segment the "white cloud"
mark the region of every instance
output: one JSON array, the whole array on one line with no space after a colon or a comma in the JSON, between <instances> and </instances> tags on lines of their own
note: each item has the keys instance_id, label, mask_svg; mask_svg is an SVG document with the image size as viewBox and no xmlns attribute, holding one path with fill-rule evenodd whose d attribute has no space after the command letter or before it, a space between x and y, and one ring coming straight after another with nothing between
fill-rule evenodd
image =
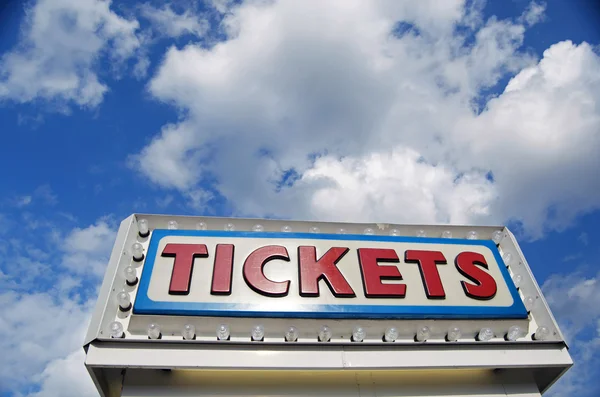
<instances>
[{"instance_id":1,"label":"white cloud","mask_svg":"<svg viewBox=\"0 0 600 397\"><path fill-rule=\"evenodd\" d=\"M194 135L193 126L189 123L183 123L176 125L169 124L163 127L161 136L157 138L138 155L131 158L132 165L139 168L152 182L160 184L166 187L173 187L183 190L192 185L199 177L198 162L199 154L193 143ZM163 161L157 160L163 157ZM193 146L196 151L192 151Z\"/></svg>"},{"instance_id":2,"label":"white cloud","mask_svg":"<svg viewBox=\"0 0 600 397\"><path fill-rule=\"evenodd\" d=\"M84 365L85 355L83 349L79 348L64 358L59 358L54 360L48 364L37 380L40 384L40 391L27 395L33 397L52 397L56 396L69 397L97 397L98 393Z\"/></svg>"},{"instance_id":3,"label":"white cloud","mask_svg":"<svg viewBox=\"0 0 600 397\"><path fill-rule=\"evenodd\" d=\"M24 207L28 205L32 202L32 196L28 195L24 196L22 196L17 198L16 202L16 206L20 208L20 207Z\"/></svg>"},{"instance_id":4,"label":"white cloud","mask_svg":"<svg viewBox=\"0 0 600 397\"><path fill-rule=\"evenodd\" d=\"M600 391L600 386L594 381L597 377L596 370L600 364L600 273L594 276L587 276L578 272L568 274L554 274L544 284L542 289L548 302L570 346L570 352L574 360L574 367L550 389L548 395L552 397L585 396L596 396Z\"/></svg>"},{"instance_id":5,"label":"white cloud","mask_svg":"<svg viewBox=\"0 0 600 397\"><path fill-rule=\"evenodd\" d=\"M138 28L138 21L124 19L111 10L111 2L102 0L38 0L27 9L26 20L22 28L22 37L20 43L11 51L3 55L0 64L0 100L12 100L20 103L29 102L37 99L56 100L64 104L74 103L86 107L95 107L101 102L109 87L100 81L95 71L99 56L106 52L114 63L120 64L132 55L140 45L135 33Z\"/></svg>"},{"instance_id":6,"label":"white cloud","mask_svg":"<svg viewBox=\"0 0 600 397\"><path fill-rule=\"evenodd\" d=\"M234 4L236 0L209 0L207 3L211 5L215 10L222 14L224 14L228 12Z\"/></svg>"},{"instance_id":7,"label":"white cloud","mask_svg":"<svg viewBox=\"0 0 600 397\"><path fill-rule=\"evenodd\" d=\"M537 23L544 19L544 14L546 10L546 3L532 1L529 6L521 17L522 21L523 21L529 25L532 25Z\"/></svg>"},{"instance_id":8,"label":"white cloud","mask_svg":"<svg viewBox=\"0 0 600 397\"><path fill-rule=\"evenodd\" d=\"M75 274L99 277L103 275L109 259L111 249L113 245L116 234L116 230L105 220L101 219L95 224L83 229L75 228L65 237L62 249L64 250L62 265Z\"/></svg>"},{"instance_id":9,"label":"white cloud","mask_svg":"<svg viewBox=\"0 0 600 397\"><path fill-rule=\"evenodd\" d=\"M87 227L73 229L63 234L53 225L46 226L54 232L48 236L37 229L34 239L27 238L27 227L14 227L10 238L0 239L0 250L3 254L0 258L0 350L2 354L3 364L0 368L0 394L7 392L21 395L29 393L33 396L44 396L67 395L77 396L98 395L84 366L82 345L96 298L98 283L108 261L115 234L114 228L107 219L102 218Z\"/></svg>"},{"instance_id":10,"label":"white cloud","mask_svg":"<svg viewBox=\"0 0 600 397\"><path fill-rule=\"evenodd\" d=\"M230 8L222 24L228 38L208 49L195 45L169 49L149 85L150 94L185 111L187 118L178 124L168 125L136 156L131 157L131 164L157 185L180 190L185 196L203 191L206 183L230 201L237 213L259 215L284 213L294 217L351 219L384 216L396 222L502 222L511 219L522 222L526 235L539 238L546 230L566 228L578 214L597 208L600 198L600 182L592 170L599 168L600 112L594 104L600 100L600 59L586 43L561 42L549 48L538 64L531 54L520 50L527 27L541 19L544 7L534 4L516 21L490 19L484 22L476 7L466 8L463 1L428 2L358 1L318 2L248 2ZM483 94L507 75L514 76L504 91L481 108ZM293 186L277 189L281 179L293 170L299 176ZM397 38L390 34L400 20L414 27ZM409 193L405 186L417 185L422 175L437 175ZM383 170L366 178L363 170L375 167ZM394 205L400 199L419 211L406 211L406 205ZM332 196L345 205L326 203ZM493 185L484 177L491 171ZM359 187L368 178L368 186Z\"/></svg>"},{"instance_id":11,"label":"white cloud","mask_svg":"<svg viewBox=\"0 0 600 397\"><path fill-rule=\"evenodd\" d=\"M409 149L397 148L391 151L371 153L359 158L350 157L339 159L329 156L319 158L311 169L306 171L292 189L283 193L284 201L288 205L295 195L301 197L295 204L301 206L304 198L309 198L307 213L320 219L330 219L338 221L390 222L401 221L412 223L424 222L429 223L449 223L461 224L472 221L479 217L490 218L490 205L495 199L495 189L484 173L472 172L457 178L456 171L441 165L435 166L421 161L418 153ZM299 211L297 206L293 212Z\"/></svg>"},{"instance_id":12,"label":"white cloud","mask_svg":"<svg viewBox=\"0 0 600 397\"><path fill-rule=\"evenodd\" d=\"M3 364L0 368L0 384L4 385L2 389L10 385L10 389L18 389L31 381L32 376L43 372L49 363L61 357L65 357L72 352L81 348L93 302L80 302L63 295L45 292L34 293L16 292L10 290L0 293L0 348L3 353Z\"/></svg>"},{"instance_id":13,"label":"white cloud","mask_svg":"<svg viewBox=\"0 0 600 397\"><path fill-rule=\"evenodd\" d=\"M160 9L148 4L144 4L141 8L142 15L152 23L152 28L156 30L162 35L173 38L188 34L200 37L206 33L209 27L208 21L193 12L189 10L185 10L181 13L174 12L170 4L166 4Z\"/></svg>"},{"instance_id":14,"label":"white cloud","mask_svg":"<svg viewBox=\"0 0 600 397\"><path fill-rule=\"evenodd\" d=\"M503 94L489 102L486 110L468 123L460 126L462 138L470 156L461 158L465 164L474 164L493 171L501 197L499 212L507 218L511 217L522 221L533 236L539 236L547 229L560 230L569 225L578 214L597 208L600 201L600 181L593 171L600 167L600 159L596 154L600 147L600 111L596 105L600 100L600 58L587 43L575 45L568 40L554 45L544 52L544 57L538 64L525 69L510 80Z\"/></svg>"}]
</instances>

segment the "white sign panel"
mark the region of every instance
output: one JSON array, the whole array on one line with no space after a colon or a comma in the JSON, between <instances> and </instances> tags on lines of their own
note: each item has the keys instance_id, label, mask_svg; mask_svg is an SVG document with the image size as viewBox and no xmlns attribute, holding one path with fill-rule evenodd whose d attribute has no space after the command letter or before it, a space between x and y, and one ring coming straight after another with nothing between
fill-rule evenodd
<instances>
[{"instance_id":1,"label":"white sign panel","mask_svg":"<svg viewBox=\"0 0 600 397\"><path fill-rule=\"evenodd\" d=\"M494 243L489 240L423 238L365 235L168 230L160 229L152 234L133 310L134 314L257 317L332 318L371 318L494 319L527 318L527 312Z\"/></svg>"}]
</instances>

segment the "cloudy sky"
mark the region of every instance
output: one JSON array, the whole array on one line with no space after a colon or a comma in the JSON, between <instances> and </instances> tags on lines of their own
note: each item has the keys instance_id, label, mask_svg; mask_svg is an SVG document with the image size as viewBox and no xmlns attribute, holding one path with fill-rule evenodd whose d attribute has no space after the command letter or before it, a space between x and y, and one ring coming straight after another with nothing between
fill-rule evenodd
<instances>
[{"instance_id":1,"label":"cloudy sky","mask_svg":"<svg viewBox=\"0 0 600 397\"><path fill-rule=\"evenodd\" d=\"M600 392L600 192L600 9L594 0L531 2L527 0L483 1L475 0L367 1L181 0L148 2L88 0L3 1L0 7L0 305L0 396L97 396L83 366L82 341L119 221L134 212L402 223L506 224L513 229L568 339L577 365L548 393L553 396L598 396Z\"/></svg>"}]
</instances>

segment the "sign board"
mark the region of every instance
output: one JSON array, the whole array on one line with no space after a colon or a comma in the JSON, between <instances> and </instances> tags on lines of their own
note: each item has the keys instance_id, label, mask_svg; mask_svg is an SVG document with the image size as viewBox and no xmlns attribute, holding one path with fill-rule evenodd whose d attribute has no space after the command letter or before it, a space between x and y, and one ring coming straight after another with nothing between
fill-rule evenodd
<instances>
[{"instance_id":1,"label":"sign board","mask_svg":"<svg viewBox=\"0 0 600 397\"><path fill-rule=\"evenodd\" d=\"M292 395L289 382L308 387L297 394L356 395L406 394L428 396L442 392L446 395L534 395L549 388L572 364L566 344L513 234L505 227L430 225L366 224L134 214L121 223L85 341L86 366L102 397L153 395ZM330 387L319 382L336 374L347 374L352 389L345 389L337 379ZM197 374L206 374L213 387L217 374L227 381L212 392ZM415 392L408 392L401 378L417 380ZM277 379L285 379L281 391L265 388ZM426 389L418 379L427 379L428 386L439 385L440 389ZM257 383L257 372L266 378Z\"/></svg>"},{"instance_id":2,"label":"sign board","mask_svg":"<svg viewBox=\"0 0 600 397\"><path fill-rule=\"evenodd\" d=\"M475 240L372 235L175 230L158 229L153 231L148 248L133 311L137 315L168 315L238 317L408 319L527 319L527 312L495 244L490 240Z\"/></svg>"}]
</instances>

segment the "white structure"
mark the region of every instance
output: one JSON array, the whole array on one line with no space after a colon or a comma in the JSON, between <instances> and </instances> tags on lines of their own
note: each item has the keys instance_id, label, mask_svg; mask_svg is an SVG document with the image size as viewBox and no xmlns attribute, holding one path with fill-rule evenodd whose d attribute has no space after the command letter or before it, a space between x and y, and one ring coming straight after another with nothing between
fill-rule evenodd
<instances>
[{"instance_id":1,"label":"white structure","mask_svg":"<svg viewBox=\"0 0 600 397\"><path fill-rule=\"evenodd\" d=\"M513 235L504 227L428 226L373 224L346 224L269 220L142 215L136 214L122 221L85 342L86 366L102 396L539 396L572 365L567 346Z\"/></svg>"}]
</instances>

